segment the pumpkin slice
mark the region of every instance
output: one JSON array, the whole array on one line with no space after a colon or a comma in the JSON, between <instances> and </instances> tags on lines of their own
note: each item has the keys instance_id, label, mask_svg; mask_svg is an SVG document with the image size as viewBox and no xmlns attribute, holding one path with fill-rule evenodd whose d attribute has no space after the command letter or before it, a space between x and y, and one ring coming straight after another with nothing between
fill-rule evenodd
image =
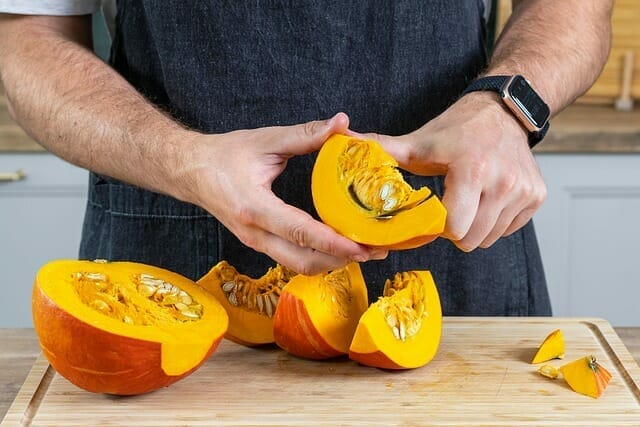
<instances>
[{"instance_id":1,"label":"pumpkin slice","mask_svg":"<svg viewBox=\"0 0 640 427\"><path fill-rule=\"evenodd\" d=\"M274 335L276 343L286 351L299 357L314 359L323 359L348 354L349 347L360 317L367 308L368 302L367 289L359 265L354 262L343 268L313 276L298 275L291 279L282 292L274 320Z\"/></svg>"},{"instance_id":2,"label":"pumpkin slice","mask_svg":"<svg viewBox=\"0 0 640 427\"><path fill-rule=\"evenodd\" d=\"M565 347L563 335L561 330L557 329L550 333L544 340L537 351L531 363L534 364L545 362L554 359L563 359L565 352Z\"/></svg>"},{"instance_id":3,"label":"pumpkin slice","mask_svg":"<svg viewBox=\"0 0 640 427\"><path fill-rule=\"evenodd\" d=\"M594 356L589 356L583 357L562 366L559 369L565 380L574 391L595 398L599 398L606 388L612 377L611 373L597 362Z\"/></svg>"},{"instance_id":4,"label":"pumpkin slice","mask_svg":"<svg viewBox=\"0 0 640 427\"><path fill-rule=\"evenodd\" d=\"M436 286L429 271L411 271L396 274L393 280L386 280L383 296L369 307L360 320L350 347L349 357L364 365L389 369L405 369L421 367L429 362L435 355L440 343L442 324L442 317L440 301Z\"/></svg>"},{"instance_id":5,"label":"pumpkin slice","mask_svg":"<svg viewBox=\"0 0 640 427\"><path fill-rule=\"evenodd\" d=\"M333 135L324 144L318 154L312 173L312 195L315 208L320 218L339 233L359 243L389 249L408 249L420 246L434 240L444 229L447 212L436 195L427 186L415 190L404 180L396 162L376 141L359 139L342 135Z\"/></svg>"},{"instance_id":6,"label":"pumpkin slice","mask_svg":"<svg viewBox=\"0 0 640 427\"><path fill-rule=\"evenodd\" d=\"M193 372L214 352L228 327L228 317L222 306L213 297L187 278L163 269L138 263L59 260L48 263L39 269L35 280L32 298L32 308L34 324L43 353L57 372L74 384L88 391L121 395L141 394L169 385Z\"/></svg>"},{"instance_id":7,"label":"pumpkin slice","mask_svg":"<svg viewBox=\"0 0 640 427\"><path fill-rule=\"evenodd\" d=\"M243 345L252 346L274 343L273 320L279 300L282 289L296 273L279 264L267 271L262 277L255 279L240 273L226 261L221 261L206 274L197 283L216 297L222 304L229 316L229 326L225 337L230 340Z\"/></svg>"}]
</instances>

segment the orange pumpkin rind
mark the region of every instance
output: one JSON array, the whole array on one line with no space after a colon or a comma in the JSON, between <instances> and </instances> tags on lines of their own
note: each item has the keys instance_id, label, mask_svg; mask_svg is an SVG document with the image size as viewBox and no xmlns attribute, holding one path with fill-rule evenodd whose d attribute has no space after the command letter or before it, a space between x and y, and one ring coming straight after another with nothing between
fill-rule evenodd
<instances>
[{"instance_id":1,"label":"orange pumpkin rind","mask_svg":"<svg viewBox=\"0 0 640 427\"><path fill-rule=\"evenodd\" d=\"M194 372L215 351L227 328L228 317L221 305L211 296L187 278L160 268L137 263L121 262L110 263L69 260L58 260L46 264L40 268L35 278L32 296L32 310L35 329L45 356L58 373L79 387L91 392L124 395L142 394L171 384ZM160 283L158 290L165 283L176 288L175 295L189 295L182 300L189 302L192 309L182 302L169 303L161 297L173 291L155 292L154 296L141 295L137 289L139 277L152 278ZM98 289L92 293L90 286L94 286Z\"/></svg>"}]
</instances>

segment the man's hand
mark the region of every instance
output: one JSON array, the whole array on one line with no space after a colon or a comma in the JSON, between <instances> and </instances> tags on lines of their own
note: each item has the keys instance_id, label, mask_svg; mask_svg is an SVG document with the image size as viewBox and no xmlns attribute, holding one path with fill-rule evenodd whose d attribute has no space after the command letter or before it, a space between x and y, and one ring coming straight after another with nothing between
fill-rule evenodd
<instances>
[{"instance_id":1,"label":"man's hand","mask_svg":"<svg viewBox=\"0 0 640 427\"><path fill-rule=\"evenodd\" d=\"M205 208L228 228L246 245L269 256L299 273L312 274L343 266L352 261L365 261L371 258L381 258L386 256L386 251L373 251L337 234L329 227L315 220L307 213L285 203L270 190L273 181L285 168L289 158L318 150L327 138L332 134L346 131L349 123L348 117L342 113L325 122L316 121L295 126L262 128L253 130L241 130L219 135L199 135L191 142L194 148L184 163L184 175L191 184L182 186L190 191L184 198Z\"/></svg>"},{"instance_id":2,"label":"man's hand","mask_svg":"<svg viewBox=\"0 0 640 427\"><path fill-rule=\"evenodd\" d=\"M91 27L91 16L69 17L0 15L0 69L14 117L37 140L51 152L81 167L145 188L200 205L216 217L246 244L300 273L311 274L345 265L349 262L385 257L387 251L373 251L336 234L332 229L312 219L310 215L284 203L271 192L271 183L281 173L290 157L316 151L332 133L344 131L348 128L348 117L342 113L328 123L314 122L295 126L238 131L219 135L204 135L185 128L157 109L137 92L133 87L89 50Z\"/></svg>"},{"instance_id":3,"label":"man's hand","mask_svg":"<svg viewBox=\"0 0 640 427\"><path fill-rule=\"evenodd\" d=\"M528 145L526 131L513 115L503 106L497 94L482 92L475 92L465 96L440 115L416 131L402 137L375 136L389 153L397 159L402 168L419 175L445 175L445 190L442 202L449 211L444 235L464 251L470 251L478 247L487 248L501 237L513 233L528 222L546 197L546 188L537 165Z\"/></svg>"}]
</instances>

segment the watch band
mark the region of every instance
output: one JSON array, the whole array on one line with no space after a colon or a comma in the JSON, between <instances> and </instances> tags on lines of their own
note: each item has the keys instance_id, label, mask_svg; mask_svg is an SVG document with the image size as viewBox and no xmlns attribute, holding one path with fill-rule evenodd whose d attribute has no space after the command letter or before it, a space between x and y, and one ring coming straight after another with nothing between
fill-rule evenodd
<instances>
[{"instance_id":1,"label":"watch band","mask_svg":"<svg viewBox=\"0 0 640 427\"><path fill-rule=\"evenodd\" d=\"M482 77L471 82L471 84L463 91L462 95L463 95L476 91L494 91L500 93L505 85L511 77L506 75L494 75L490 76ZM538 132L528 132L528 143L530 148L532 148L544 138L549 128L549 123L548 120Z\"/></svg>"}]
</instances>

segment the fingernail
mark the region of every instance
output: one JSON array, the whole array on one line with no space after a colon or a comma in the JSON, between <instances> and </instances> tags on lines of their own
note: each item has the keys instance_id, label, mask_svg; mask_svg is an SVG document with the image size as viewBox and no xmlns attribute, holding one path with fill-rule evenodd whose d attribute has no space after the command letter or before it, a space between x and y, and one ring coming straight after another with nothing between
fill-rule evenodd
<instances>
[{"instance_id":1,"label":"fingernail","mask_svg":"<svg viewBox=\"0 0 640 427\"><path fill-rule=\"evenodd\" d=\"M377 249L371 251L370 254L371 259L380 260L385 259L388 255L388 251L386 250L381 250Z\"/></svg>"},{"instance_id":2,"label":"fingernail","mask_svg":"<svg viewBox=\"0 0 640 427\"><path fill-rule=\"evenodd\" d=\"M357 254L352 257L353 260L357 262L364 262L368 261L369 258L364 255Z\"/></svg>"}]
</instances>

